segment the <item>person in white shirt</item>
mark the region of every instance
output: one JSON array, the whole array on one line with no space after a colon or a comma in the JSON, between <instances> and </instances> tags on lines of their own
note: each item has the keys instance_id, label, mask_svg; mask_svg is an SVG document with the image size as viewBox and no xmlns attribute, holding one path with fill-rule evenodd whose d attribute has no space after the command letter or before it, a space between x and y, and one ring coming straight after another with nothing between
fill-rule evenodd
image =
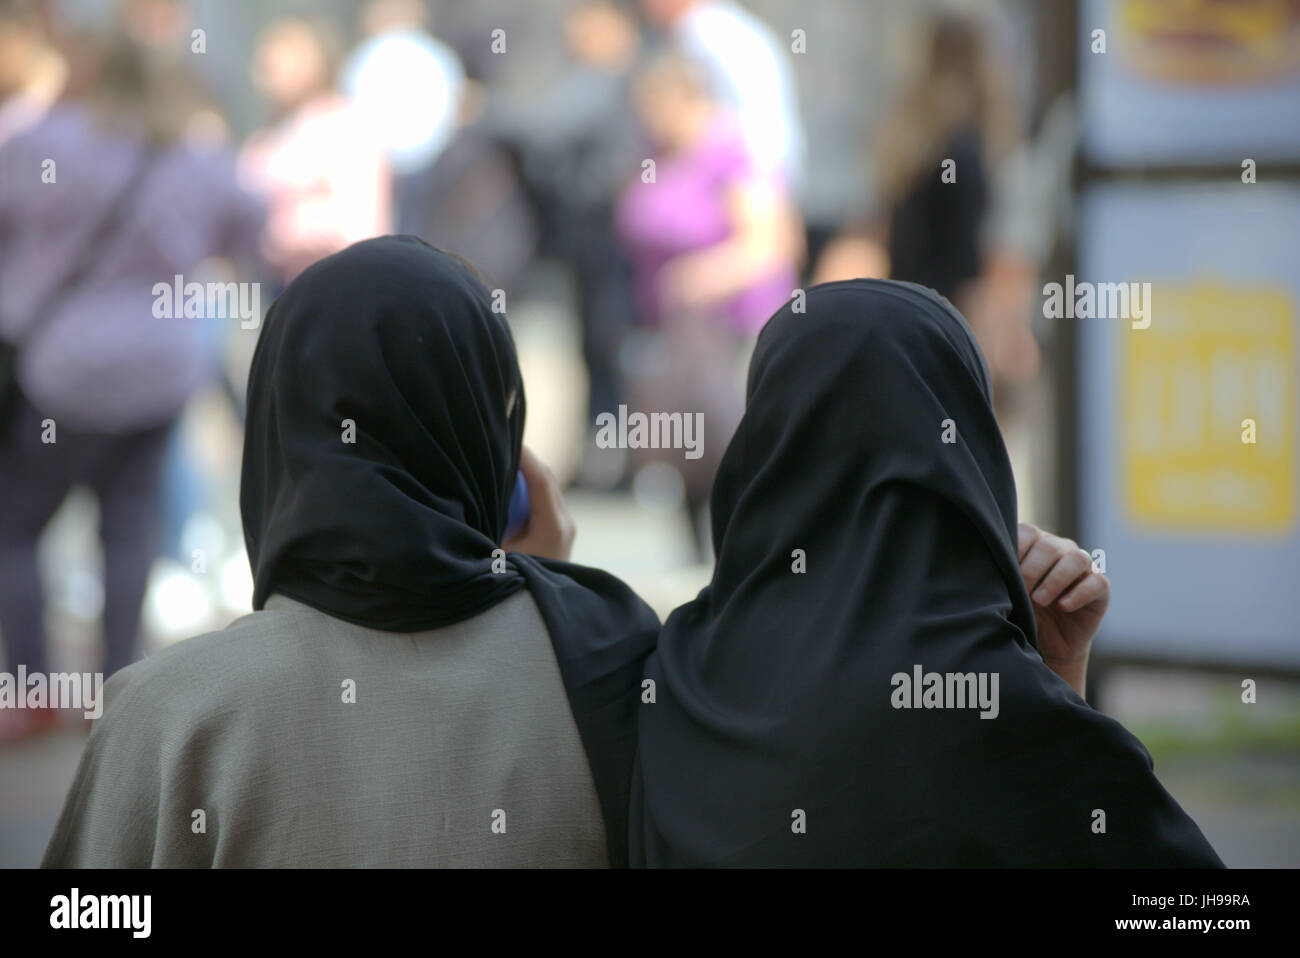
<instances>
[{"instance_id":1,"label":"person in white shirt","mask_svg":"<svg viewBox=\"0 0 1300 958\"><path fill-rule=\"evenodd\" d=\"M783 175L788 185L798 190L803 173L804 141L791 67L777 35L762 21L733 0L641 0L646 19L655 27L667 31L684 53L699 61L710 73L718 99L736 114L755 160Z\"/></svg>"},{"instance_id":2,"label":"person in white shirt","mask_svg":"<svg viewBox=\"0 0 1300 958\"><path fill-rule=\"evenodd\" d=\"M340 88L370 125L373 135L385 148L393 175L398 233L419 233L429 196L432 165L456 133L466 78L462 63L454 50L426 32L424 5L417 0L372 0L362 12L362 28L367 37L351 54L341 71Z\"/></svg>"}]
</instances>

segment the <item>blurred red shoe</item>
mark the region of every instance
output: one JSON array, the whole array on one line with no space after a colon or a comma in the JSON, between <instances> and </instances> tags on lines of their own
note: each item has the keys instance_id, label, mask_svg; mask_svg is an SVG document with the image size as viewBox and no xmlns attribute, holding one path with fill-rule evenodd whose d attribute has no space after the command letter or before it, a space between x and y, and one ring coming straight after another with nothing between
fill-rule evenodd
<instances>
[{"instance_id":1,"label":"blurred red shoe","mask_svg":"<svg viewBox=\"0 0 1300 958\"><path fill-rule=\"evenodd\" d=\"M17 744L55 729L59 723L59 716L56 710L48 707L15 709L11 708L0 709L0 747Z\"/></svg>"}]
</instances>

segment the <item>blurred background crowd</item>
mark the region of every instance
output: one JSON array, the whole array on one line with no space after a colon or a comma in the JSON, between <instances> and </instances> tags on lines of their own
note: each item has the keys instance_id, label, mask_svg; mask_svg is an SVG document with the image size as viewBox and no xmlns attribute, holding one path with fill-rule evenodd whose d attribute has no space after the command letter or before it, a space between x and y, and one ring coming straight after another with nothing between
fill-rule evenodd
<instances>
[{"instance_id":1,"label":"blurred background crowd","mask_svg":"<svg viewBox=\"0 0 1300 958\"><path fill-rule=\"evenodd\" d=\"M1300 12L1286 0L1080 0L528 0L0 0L0 338L16 344L23 399L0 446L0 630L9 670L116 669L154 648L227 623L248 609L251 584L237 507L243 387L258 325L209 311L159 321L142 290L183 281L258 284L261 310L310 263L367 236L410 232L469 261L505 305L520 348L530 407L525 439L567 484L579 532L574 560L610 568L665 614L709 579L708 484L743 408L744 366L764 320L808 284L860 276L894 277L934 287L963 311L986 355L1026 519L1108 551L1118 620L1097 644L1099 705L1130 723L1172 771L1167 780L1229 864L1300 864L1300 637L1294 588L1300 553L1296 532L1296 224L1300 123L1278 136L1300 102ZM1241 292L1232 308L1260 312L1261 340L1220 344L1236 356L1257 348L1281 366L1250 409L1274 411L1253 492L1173 515L1124 505L1125 470L1156 447L1126 444L1120 425L1142 403L1173 430L1179 416L1158 391L1126 405L1126 377L1186 396L1179 371L1159 367L1195 333L1196 308L1165 327L1187 334L1149 355L1044 314L1042 284L1115 263L1141 281L1198 282L1239 272L1284 300L1281 313ZM45 715L0 711L0 865L36 862L75 762L81 733ZM1270 226L1234 197L1147 242L1141 204L1216 179L1245 187L1240 158L1270 155L1285 185L1266 202L1284 222ZM632 409L705 413L703 456L689 461L677 450L601 449L595 441L598 414ZM1225 607L1240 627L1186 625L1166 612L1183 594L1212 591L1162 561L1186 553L1254 575ZM1178 245L1199 229L1221 243L1238 225L1240 255ZM1238 704L1243 676L1268 689L1253 711ZM1232 96L1265 111L1253 129L1215 126L1252 113ZM41 415L56 419L58 443L39 442ZM1227 469L1216 439L1198 453ZM1170 136L1127 156L1153 130ZM1140 261L1146 247L1170 251L1165 260Z\"/></svg>"}]
</instances>

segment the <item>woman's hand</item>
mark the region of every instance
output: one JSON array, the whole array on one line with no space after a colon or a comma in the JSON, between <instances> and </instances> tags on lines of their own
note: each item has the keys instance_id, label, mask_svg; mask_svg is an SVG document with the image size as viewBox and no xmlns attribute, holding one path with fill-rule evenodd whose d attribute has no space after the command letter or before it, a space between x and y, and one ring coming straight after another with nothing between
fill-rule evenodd
<instances>
[{"instance_id":1,"label":"woman's hand","mask_svg":"<svg viewBox=\"0 0 1300 958\"><path fill-rule=\"evenodd\" d=\"M501 545L507 551L568 561L576 534L576 527L566 507L560 487L552 472L525 446L522 450L520 467L524 476L530 503L530 517L525 525L516 536Z\"/></svg>"},{"instance_id":2,"label":"woman's hand","mask_svg":"<svg viewBox=\"0 0 1300 958\"><path fill-rule=\"evenodd\" d=\"M1098 630L1110 600L1110 585L1107 578L1093 569L1091 557L1073 541L1049 534L1028 523L1019 523L1019 557L1021 574L1032 600L1038 633L1038 647L1045 663L1083 695L1085 686L1084 681L1091 642Z\"/></svg>"}]
</instances>

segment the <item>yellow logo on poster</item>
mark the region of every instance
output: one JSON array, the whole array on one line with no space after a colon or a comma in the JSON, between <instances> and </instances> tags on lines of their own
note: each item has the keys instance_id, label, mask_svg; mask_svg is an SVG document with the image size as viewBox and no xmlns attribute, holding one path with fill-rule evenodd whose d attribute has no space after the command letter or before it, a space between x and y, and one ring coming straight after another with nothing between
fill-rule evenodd
<instances>
[{"instance_id":1,"label":"yellow logo on poster","mask_svg":"<svg viewBox=\"0 0 1300 958\"><path fill-rule=\"evenodd\" d=\"M1297 513L1295 421L1297 403L1294 299L1286 289L1195 279L1153 284L1150 327L1136 330L1125 324L1119 335L1121 400L1118 412L1122 438L1121 483L1134 524L1169 531L1229 531L1277 536L1289 532Z\"/></svg>"}]
</instances>

